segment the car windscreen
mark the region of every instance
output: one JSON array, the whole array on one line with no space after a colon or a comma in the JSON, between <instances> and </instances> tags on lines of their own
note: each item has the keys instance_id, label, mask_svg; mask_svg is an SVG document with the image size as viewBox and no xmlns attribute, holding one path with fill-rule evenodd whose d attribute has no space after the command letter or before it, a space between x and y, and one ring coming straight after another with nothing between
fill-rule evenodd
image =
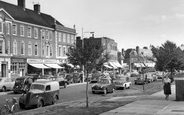
<instances>
[{"instance_id":1,"label":"car windscreen","mask_svg":"<svg viewBox=\"0 0 184 115\"><path fill-rule=\"evenodd\" d=\"M22 84L24 81L24 79L16 79L15 82L17 84Z\"/></svg>"},{"instance_id":2,"label":"car windscreen","mask_svg":"<svg viewBox=\"0 0 184 115\"><path fill-rule=\"evenodd\" d=\"M31 90L36 89L44 91L44 85L38 84L32 84L30 89L33 89Z\"/></svg>"},{"instance_id":3,"label":"car windscreen","mask_svg":"<svg viewBox=\"0 0 184 115\"><path fill-rule=\"evenodd\" d=\"M109 84L109 80L106 79L102 79L98 81L98 83L105 84Z\"/></svg>"}]
</instances>

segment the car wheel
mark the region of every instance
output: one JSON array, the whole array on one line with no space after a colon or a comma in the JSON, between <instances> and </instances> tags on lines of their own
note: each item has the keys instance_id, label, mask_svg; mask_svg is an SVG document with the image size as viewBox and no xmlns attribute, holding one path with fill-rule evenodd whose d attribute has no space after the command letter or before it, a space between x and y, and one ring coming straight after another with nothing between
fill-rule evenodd
<instances>
[{"instance_id":1,"label":"car wheel","mask_svg":"<svg viewBox=\"0 0 184 115\"><path fill-rule=\"evenodd\" d=\"M107 89L104 89L103 93L106 95L107 93Z\"/></svg>"},{"instance_id":2,"label":"car wheel","mask_svg":"<svg viewBox=\"0 0 184 115\"><path fill-rule=\"evenodd\" d=\"M2 92L6 92L6 87L4 85L2 88Z\"/></svg>"},{"instance_id":3,"label":"car wheel","mask_svg":"<svg viewBox=\"0 0 184 115\"><path fill-rule=\"evenodd\" d=\"M43 107L43 101L41 100L39 100L37 104L37 108Z\"/></svg>"},{"instance_id":4,"label":"car wheel","mask_svg":"<svg viewBox=\"0 0 184 115\"><path fill-rule=\"evenodd\" d=\"M19 103L19 105L21 109L25 109L25 105L21 103Z\"/></svg>"},{"instance_id":5,"label":"car wheel","mask_svg":"<svg viewBox=\"0 0 184 115\"><path fill-rule=\"evenodd\" d=\"M53 103L54 104L56 104L58 99L57 100L57 96L54 96Z\"/></svg>"},{"instance_id":6,"label":"car wheel","mask_svg":"<svg viewBox=\"0 0 184 115\"><path fill-rule=\"evenodd\" d=\"M113 93L115 89L113 87L112 92Z\"/></svg>"},{"instance_id":7,"label":"car wheel","mask_svg":"<svg viewBox=\"0 0 184 115\"><path fill-rule=\"evenodd\" d=\"M93 94L95 94L95 91L92 91Z\"/></svg>"},{"instance_id":8,"label":"car wheel","mask_svg":"<svg viewBox=\"0 0 184 115\"><path fill-rule=\"evenodd\" d=\"M67 83L64 83L64 88L67 88Z\"/></svg>"}]
</instances>

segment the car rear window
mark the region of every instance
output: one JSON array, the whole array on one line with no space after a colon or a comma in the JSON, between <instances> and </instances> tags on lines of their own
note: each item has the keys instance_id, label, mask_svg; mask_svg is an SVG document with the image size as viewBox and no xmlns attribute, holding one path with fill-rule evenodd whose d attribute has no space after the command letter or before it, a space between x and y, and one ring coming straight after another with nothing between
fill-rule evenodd
<instances>
[{"instance_id":1,"label":"car rear window","mask_svg":"<svg viewBox=\"0 0 184 115\"><path fill-rule=\"evenodd\" d=\"M43 90L44 92L44 85L36 84L32 84L31 88L29 89L34 89Z\"/></svg>"}]
</instances>

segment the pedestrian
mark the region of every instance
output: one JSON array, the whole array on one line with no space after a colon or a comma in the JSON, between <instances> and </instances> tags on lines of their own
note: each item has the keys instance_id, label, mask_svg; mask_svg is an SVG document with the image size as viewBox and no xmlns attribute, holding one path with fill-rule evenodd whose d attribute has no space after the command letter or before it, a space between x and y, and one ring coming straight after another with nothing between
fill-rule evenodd
<instances>
[{"instance_id":1,"label":"pedestrian","mask_svg":"<svg viewBox=\"0 0 184 115\"><path fill-rule=\"evenodd\" d=\"M166 101L167 99L168 101L169 96L171 93L171 80L168 76L167 74L163 80L163 87Z\"/></svg>"}]
</instances>

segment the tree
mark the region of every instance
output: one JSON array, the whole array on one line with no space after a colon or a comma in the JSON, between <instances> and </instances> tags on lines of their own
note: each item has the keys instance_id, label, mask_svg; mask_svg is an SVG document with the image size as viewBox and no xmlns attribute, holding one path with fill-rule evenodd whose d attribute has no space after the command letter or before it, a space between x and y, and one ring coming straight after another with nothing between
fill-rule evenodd
<instances>
[{"instance_id":1,"label":"tree","mask_svg":"<svg viewBox=\"0 0 184 115\"><path fill-rule=\"evenodd\" d=\"M110 57L109 53L105 52L104 48L99 44L94 44L89 41L85 41L85 43L83 47L78 46L73 48L70 48L68 53L67 54L68 58L71 64L72 63L74 65L79 65L82 66L83 64L85 69L84 74L85 72L87 76L86 80L87 78L86 91L86 107L88 107L88 76L89 72L91 72L94 68L96 69L98 67L102 67L103 63L108 62L108 61L110 58Z\"/></svg>"},{"instance_id":2,"label":"tree","mask_svg":"<svg viewBox=\"0 0 184 115\"><path fill-rule=\"evenodd\" d=\"M177 47L176 44L170 41L167 41L159 47L151 46L152 47L151 49L155 58L156 58L156 69L160 71L167 71L171 72L171 76L172 74L175 70L180 70L183 66L183 53L180 48Z\"/></svg>"}]
</instances>

